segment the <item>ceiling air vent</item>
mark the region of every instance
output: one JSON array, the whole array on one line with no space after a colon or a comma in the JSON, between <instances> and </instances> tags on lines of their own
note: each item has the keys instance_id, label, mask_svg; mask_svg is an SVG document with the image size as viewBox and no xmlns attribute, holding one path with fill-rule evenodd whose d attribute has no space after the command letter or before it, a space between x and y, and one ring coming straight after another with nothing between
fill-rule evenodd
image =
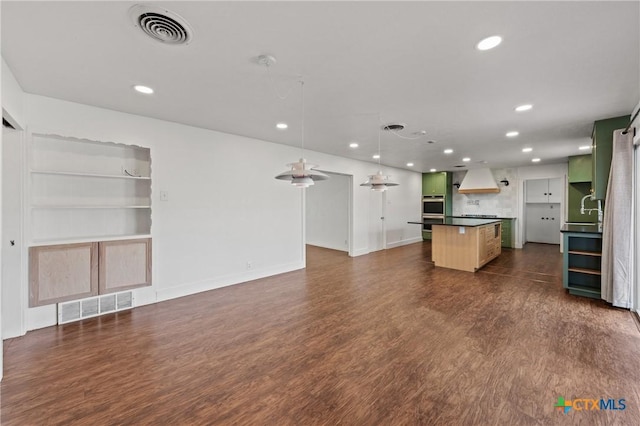
<instances>
[{"instance_id":1,"label":"ceiling air vent","mask_svg":"<svg viewBox=\"0 0 640 426\"><path fill-rule=\"evenodd\" d=\"M180 16L170 11L163 8L145 5L135 5L129 11L130 16L135 26L139 28L150 37L157 41L171 45L176 45L189 44L192 38L192 30L188 23Z\"/></svg>"},{"instance_id":2,"label":"ceiling air vent","mask_svg":"<svg viewBox=\"0 0 640 426\"><path fill-rule=\"evenodd\" d=\"M404 129L405 127L405 125L401 123L390 123L382 126L382 130L389 131L400 131Z\"/></svg>"}]
</instances>

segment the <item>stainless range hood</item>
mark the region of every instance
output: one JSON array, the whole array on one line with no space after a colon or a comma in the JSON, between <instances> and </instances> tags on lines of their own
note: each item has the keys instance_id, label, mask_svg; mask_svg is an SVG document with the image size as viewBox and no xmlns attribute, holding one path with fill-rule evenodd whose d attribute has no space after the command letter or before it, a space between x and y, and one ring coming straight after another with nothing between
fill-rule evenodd
<instances>
[{"instance_id":1,"label":"stainless range hood","mask_svg":"<svg viewBox=\"0 0 640 426\"><path fill-rule=\"evenodd\" d=\"M481 169L474 169L468 170L458 190L458 193L465 194L490 193L499 193L500 190L492 173L489 168L483 168Z\"/></svg>"}]
</instances>

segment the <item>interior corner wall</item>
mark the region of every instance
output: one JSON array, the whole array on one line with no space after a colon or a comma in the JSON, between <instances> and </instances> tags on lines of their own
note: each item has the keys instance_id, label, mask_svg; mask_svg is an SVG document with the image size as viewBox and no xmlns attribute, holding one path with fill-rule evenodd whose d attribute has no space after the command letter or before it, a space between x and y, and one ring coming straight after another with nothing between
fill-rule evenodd
<instances>
[{"instance_id":1,"label":"interior corner wall","mask_svg":"<svg viewBox=\"0 0 640 426\"><path fill-rule=\"evenodd\" d=\"M136 290L137 305L166 300L304 267L302 192L273 178L284 166L300 156L298 148L253 139L35 95L26 95L27 124L30 132L143 146L151 149L153 268L153 286ZM353 176L352 246L354 255L368 254L368 190L358 185L378 169L378 165L322 153L307 151L307 159L326 171ZM389 246L420 240L419 226L405 224L420 214L421 174L407 170L384 168L400 185L389 190L388 235ZM26 320L28 330L55 324L55 305L27 309ZM169 201L160 201L159 191L168 191ZM237 172L240 167L244 171L241 176Z\"/></svg>"},{"instance_id":2,"label":"interior corner wall","mask_svg":"<svg viewBox=\"0 0 640 426\"><path fill-rule=\"evenodd\" d=\"M4 58L1 61L2 104L3 114L12 125L24 129L26 120L25 115L24 99L25 95L22 89L15 78Z\"/></svg>"},{"instance_id":3,"label":"interior corner wall","mask_svg":"<svg viewBox=\"0 0 640 426\"><path fill-rule=\"evenodd\" d=\"M348 252L349 228L349 194L350 177L348 176L331 173L329 180L319 182L307 190L305 203L306 217L306 243L311 245Z\"/></svg>"}]
</instances>

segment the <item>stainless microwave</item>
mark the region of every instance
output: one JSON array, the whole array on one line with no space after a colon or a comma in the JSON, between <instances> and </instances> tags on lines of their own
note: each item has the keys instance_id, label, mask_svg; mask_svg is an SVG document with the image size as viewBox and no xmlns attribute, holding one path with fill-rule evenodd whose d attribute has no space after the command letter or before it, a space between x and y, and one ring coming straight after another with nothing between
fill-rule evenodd
<instances>
[{"instance_id":1,"label":"stainless microwave","mask_svg":"<svg viewBox=\"0 0 640 426\"><path fill-rule=\"evenodd\" d=\"M422 210L423 215L445 215L445 196L424 196L423 199L423 212Z\"/></svg>"}]
</instances>

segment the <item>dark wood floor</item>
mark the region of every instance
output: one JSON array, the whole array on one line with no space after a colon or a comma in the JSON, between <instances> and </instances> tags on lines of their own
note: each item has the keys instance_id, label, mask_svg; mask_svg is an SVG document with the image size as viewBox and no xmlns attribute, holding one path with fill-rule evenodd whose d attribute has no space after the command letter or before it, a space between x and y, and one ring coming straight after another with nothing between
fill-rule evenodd
<instances>
[{"instance_id":1,"label":"dark wood floor","mask_svg":"<svg viewBox=\"0 0 640 426\"><path fill-rule=\"evenodd\" d=\"M360 425L431 424L444 425L501 424L640 424L640 335L628 311L610 308L603 302L567 295L561 286L561 257L556 246L530 244L523 250L505 250L500 257L475 274L439 268L430 263L430 243L419 243L351 259L341 252L309 247L307 269L136 309L132 311L33 332L4 343L5 377L1 385L1 421L3 425L200 424L284 425L337 424ZM565 415L553 408L558 397L573 398L626 398L626 411L572 411Z\"/></svg>"}]
</instances>

